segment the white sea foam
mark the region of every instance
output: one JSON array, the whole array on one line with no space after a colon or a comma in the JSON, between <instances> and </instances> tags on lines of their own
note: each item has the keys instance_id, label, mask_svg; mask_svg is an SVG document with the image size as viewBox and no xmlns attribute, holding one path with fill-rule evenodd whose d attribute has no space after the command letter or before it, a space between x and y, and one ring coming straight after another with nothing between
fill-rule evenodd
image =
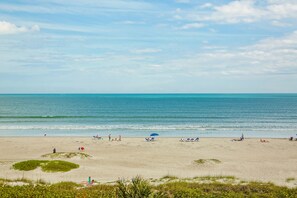
<instances>
[{"instance_id":1,"label":"white sea foam","mask_svg":"<svg viewBox=\"0 0 297 198\"><path fill-rule=\"evenodd\" d=\"M265 127L257 126L259 127L254 126L252 129L248 126L244 127L245 126L239 126L241 127L235 126L230 127L222 126L212 126L192 125L1 125L0 130L153 130L160 131L164 130L168 131L173 130L190 130L209 131L207 130L214 131L235 131L233 130L242 131L246 131L250 130L255 131L260 130L264 130L281 131L285 130L287 131L296 130L296 128L291 128L285 127L287 128L277 127Z\"/></svg>"}]
</instances>

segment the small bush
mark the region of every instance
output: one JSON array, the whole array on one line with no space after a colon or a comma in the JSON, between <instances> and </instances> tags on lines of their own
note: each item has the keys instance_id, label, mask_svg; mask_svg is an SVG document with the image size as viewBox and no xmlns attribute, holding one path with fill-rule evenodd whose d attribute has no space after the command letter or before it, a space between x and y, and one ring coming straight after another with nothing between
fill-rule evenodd
<instances>
[{"instance_id":1,"label":"small bush","mask_svg":"<svg viewBox=\"0 0 297 198\"><path fill-rule=\"evenodd\" d=\"M288 178L287 177L286 182L290 182L295 180L295 178Z\"/></svg>"},{"instance_id":2,"label":"small bush","mask_svg":"<svg viewBox=\"0 0 297 198\"><path fill-rule=\"evenodd\" d=\"M141 179L141 177L135 177L130 184L126 184L124 180L120 180L117 182L118 184L117 196L120 198L148 198L152 193L152 188L146 180Z\"/></svg>"},{"instance_id":3,"label":"small bush","mask_svg":"<svg viewBox=\"0 0 297 198\"><path fill-rule=\"evenodd\" d=\"M79 167L79 166L80 165L69 162L58 160L49 161L47 160L29 160L27 161L19 162L13 165L13 168L17 170L29 171L32 170L36 169L37 167L41 167L43 171L48 172L66 172Z\"/></svg>"},{"instance_id":4,"label":"small bush","mask_svg":"<svg viewBox=\"0 0 297 198\"><path fill-rule=\"evenodd\" d=\"M203 164L211 162L216 163L216 164L221 163L221 161L217 159L199 159L194 161L195 163L200 165Z\"/></svg>"},{"instance_id":5,"label":"small bush","mask_svg":"<svg viewBox=\"0 0 297 198\"><path fill-rule=\"evenodd\" d=\"M73 169L75 169L79 167L79 166L80 165L69 162L58 160L52 160L54 161L50 161L42 166L42 170L46 172L67 172Z\"/></svg>"},{"instance_id":6,"label":"small bush","mask_svg":"<svg viewBox=\"0 0 297 198\"><path fill-rule=\"evenodd\" d=\"M210 159L210 161L217 163L221 163L221 161L217 159Z\"/></svg>"},{"instance_id":7,"label":"small bush","mask_svg":"<svg viewBox=\"0 0 297 198\"><path fill-rule=\"evenodd\" d=\"M52 184L51 187L52 189L61 190L71 190L75 189L79 187L82 187L82 185L72 182L58 182L60 183Z\"/></svg>"},{"instance_id":8,"label":"small bush","mask_svg":"<svg viewBox=\"0 0 297 198\"><path fill-rule=\"evenodd\" d=\"M26 161L20 162L14 164L13 167L14 169L19 170L28 171L33 170L40 166L41 166L42 163L46 163L49 161L45 160L30 160Z\"/></svg>"},{"instance_id":9,"label":"small bush","mask_svg":"<svg viewBox=\"0 0 297 198\"><path fill-rule=\"evenodd\" d=\"M161 180L167 179L168 180L173 180L178 179L178 177L170 175L167 175L163 177L162 176Z\"/></svg>"},{"instance_id":10,"label":"small bush","mask_svg":"<svg viewBox=\"0 0 297 198\"><path fill-rule=\"evenodd\" d=\"M193 161L197 164L203 164L207 161L203 159L201 159Z\"/></svg>"}]
</instances>

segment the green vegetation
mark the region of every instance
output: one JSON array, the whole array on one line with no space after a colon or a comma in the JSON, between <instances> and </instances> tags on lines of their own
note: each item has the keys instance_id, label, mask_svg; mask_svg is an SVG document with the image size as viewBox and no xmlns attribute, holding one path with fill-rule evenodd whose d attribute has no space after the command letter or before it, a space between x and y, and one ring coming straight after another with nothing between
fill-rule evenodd
<instances>
[{"instance_id":1,"label":"green vegetation","mask_svg":"<svg viewBox=\"0 0 297 198\"><path fill-rule=\"evenodd\" d=\"M287 177L286 182L290 182L295 180L295 178L288 178Z\"/></svg>"},{"instance_id":2,"label":"green vegetation","mask_svg":"<svg viewBox=\"0 0 297 198\"><path fill-rule=\"evenodd\" d=\"M8 184L16 182L20 182L24 184L33 184L33 183L32 181L25 178L21 178L15 179L11 180L13 179L6 179L0 178L0 185L3 184ZM37 182L38 184L38 181Z\"/></svg>"},{"instance_id":3,"label":"green vegetation","mask_svg":"<svg viewBox=\"0 0 297 198\"><path fill-rule=\"evenodd\" d=\"M127 183L123 180L118 181L118 188L116 189L116 193L119 198L137 197L141 198L145 198L149 197L152 193L152 189L148 181L144 180L139 177L133 178L131 183Z\"/></svg>"},{"instance_id":4,"label":"green vegetation","mask_svg":"<svg viewBox=\"0 0 297 198\"><path fill-rule=\"evenodd\" d=\"M69 162L58 160L51 160L53 161L45 160L30 160L26 161L20 162L14 164L13 167L13 168L17 170L28 171L36 169L37 167L41 167L42 170L46 172L66 172L79 167L79 165Z\"/></svg>"},{"instance_id":5,"label":"green vegetation","mask_svg":"<svg viewBox=\"0 0 297 198\"><path fill-rule=\"evenodd\" d=\"M88 158L92 157L91 156L85 153L79 152L58 152L56 153L51 153L42 155L42 157L57 158L69 158L78 157L82 159Z\"/></svg>"},{"instance_id":6,"label":"green vegetation","mask_svg":"<svg viewBox=\"0 0 297 198\"><path fill-rule=\"evenodd\" d=\"M81 185L71 182L62 182L55 184L37 184L32 182L28 185L16 186L12 186L0 182L0 192L1 198L20 197L43 197L47 198L56 197L83 197L120 198L151 198L155 197L162 198L178 197L182 198L193 197L220 197L225 198L234 197L259 197L272 198L280 197L293 198L297 197L297 188L291 188L276 186L270 183L265 183L251 182L243 185L239 184L227 184L218 182L210 183L206 183L186 182L182 181L176 182L169 182L159 185L151 185L148 181L144 180L139 177L137 177L130 181L119 180L115 185L105 185L101 184L88 187L84 187ZM220 179L224 177L216 177Z\"/></svg>"},{"instance_id":7,"label":"green vegetation","mask_svg":"<svg viewBox=\"0 0 297 198\"><path fill-rule=\"evenodd\" d=\"M215 180L215 182L221 180L233 180L233 182L236 178L233 176L202 176L200 177L194 177L193 180L195 181L199 180L197 181L210 181L214 182Z\"/></svg>"},{"instance_id":8,"label":"green vegetation","mask_svg":"<svg viewBox=\"0 0 297 198\"><path fill-rule=\"evenodd\" d=\"M168 180L169 181L178 179L178 177L170 175L167 175L159 179L162 180Z\"/></svg>"},{"instance_id":9,"label":"green vegetation","mask_svg":"<svg viewBox=\"0 0 297 198\"><path fill-rule=\"evenodd\" d=\"M29 161L25 161L19 162L14 164L13 167L14 169L19 170L28 171L36 169L38 167L43 165L49 161L45 160L27 160Z\"/></svg>"},{"instance_id":10,"label":"green vegetation","mask_svg":"<svg viewBox=\"0 0 297 198\"><path fill-rule=\"evenodd\" d=\"M221 161L217 159L199 159L194 161L195 163L200 165L202 164L209 163L213 163L211 162L216 163L221 163Z\"/></svg>"},{"instance_id":11,"label":"green vegetation","mask_svg":"<svg viewBox=\"0 0 297 198\"><path fill-rule=\"evenodd\" d=\"M193 161L197 164L203 164L207 161L203 159L201 159Z\"/></svg>"},{"instance_id":12,"label":"green vegetation","mask_svg":"<svg viewBox=\"0 0 297 198\"><path fill-rule=\"evenodd\" d=\"M75 169L79 167L79 165L74 163L58 160L52 160L54 161L50 161L43 166L42 165L42 170L46 172L67 172L73 169Z\"/></svg>"},{"instance_id":13,"label":"green vegetation","mask_svg":"<svg viewBox=\"0 0 297 198\"><path fill-rule=\"evenodd\" d=\"M221 163L221 161L217 159L210 159L210 161L217 163Z\"/></svg>"}]
</instances>

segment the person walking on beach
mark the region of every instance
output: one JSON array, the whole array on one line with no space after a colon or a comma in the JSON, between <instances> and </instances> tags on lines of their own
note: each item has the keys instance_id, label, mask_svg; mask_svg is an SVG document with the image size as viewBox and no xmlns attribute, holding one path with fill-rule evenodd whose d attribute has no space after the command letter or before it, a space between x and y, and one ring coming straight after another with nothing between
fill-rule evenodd
<instances>
[{"instance_id":1,"label":"person walking on beach","mask_svg":"<svg viewBox=\"0 0 297 198\"><path fill-rule=\"evenodd\" d=\"M111 134L108 135L109 141L111 141Z\"/></svg>"},{"instance_id":2,"label":"person walking on beach","mask_svg":"<svg viewBox=\"0 0 297 198\"><path fill-rule=\"evenodd\" d=\"M244 140L244 136L242 132L242 135L240 139L243 140Z\"/></svg>"},{"instance_id":3,"label":"person walking on beach","mask_svg":"<svg viewBox=\"0 0 297 198\"><path fill-rule=\"evenodd\" d=\"M121 141L121 135L119 135L118 141Z\"/></svg>"}]
</instances>

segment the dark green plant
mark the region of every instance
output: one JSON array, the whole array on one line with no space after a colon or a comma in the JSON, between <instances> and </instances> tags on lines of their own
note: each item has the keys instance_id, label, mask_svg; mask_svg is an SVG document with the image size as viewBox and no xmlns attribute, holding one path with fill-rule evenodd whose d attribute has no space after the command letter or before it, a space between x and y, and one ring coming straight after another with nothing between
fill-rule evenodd
<instances>
[{"instance_id":1,"label":"dark green plant","mask_svg":"<svg viewBox=\"0 0 297 198\"><path fill-rule=\"evenodd\" d=\"M124 180L120 180L116 183L118 183L118 189L117 194L119 198L149 198L152 193L152 188L148 182L148 181L142 179L142 178L138 176L134 178L133 178L131 183L127 184Z\"/></svg>"},{"instance_id":2,"label":"dark green plant","mask_svg":"<svg viewBox=\"0 0 297 198\"><path fill-rule=\"evenodd\" d=\"M74 169L78 168L79 166L80 165L69 162L58 160L52 160L54 161L50 161L42 166L42 170L46 172L66 172L71 170Z\"/></svg>"},{"instance_id":3,"label":"dark green plant","mask_svg":"<svg viewBox=\"0 0 297 198\"><path fill-rule=\"evenodd\" d=\"M13 167L14 169L19 170L28 171L33 170L40 166L41 166L42 163L46 163L49 161L45 160L27 160L29 161L25 161L19 162L14 164Z\"/></svg>"},{"instance_id":4,"label":"dark green plant","mask_svg":"<svg viewBox=\"0 0 297 198\"><path fill-rule=\"evenodd\" d=\"M66 172L79 167L79 165L73 163L60 160L51 160L53 161L45 160L30 160L26 161L20 162L14 164L13 167L14 169L19 170L28 171L36 169L37 167L41 167L43 171L48 172Z\"/></svg>"}]
</instances>

